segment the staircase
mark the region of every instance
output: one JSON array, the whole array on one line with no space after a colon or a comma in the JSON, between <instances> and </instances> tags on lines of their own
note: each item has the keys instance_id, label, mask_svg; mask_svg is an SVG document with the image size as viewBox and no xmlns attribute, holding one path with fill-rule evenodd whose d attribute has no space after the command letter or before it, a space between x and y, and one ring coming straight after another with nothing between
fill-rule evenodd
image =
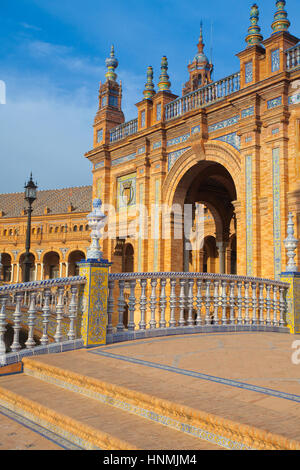
<instances>
[{"instance_id":1,"label":"staircase","mask_svg":"<svg viewBox=\"0 0 300 470\"><path fill-rule=\"evenodd\" d=\"M97 356L89 351L82 350L23 359L23 373L0 377L0 402L1 406L60 437L70 444L70 448L112 450L183 450L260 449L300 449L299 442L271 432L221 417L178 402L172 397L171 390L176 391L167 372L159 371L159 378L153 392L156 371L144 371L143 367L124 363L120 366L111 359ZM169 387L169 395L167 400L163 395Z\"/></svg>"}]
</instances>

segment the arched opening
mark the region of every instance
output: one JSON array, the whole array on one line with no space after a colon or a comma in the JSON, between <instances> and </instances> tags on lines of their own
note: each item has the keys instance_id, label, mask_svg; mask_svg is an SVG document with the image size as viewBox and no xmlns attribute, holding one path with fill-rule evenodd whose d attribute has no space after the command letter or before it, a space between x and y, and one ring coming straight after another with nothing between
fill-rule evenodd
<instances>
[{"instance_id":1,"label":"arched opening","mask_svg":"<svg viewBox=\"0 0 300 470\"><path fill-rule=\"evenodd\" d=\"M44 266L44 279L51 279L58 278L59 276L59 263L60 259L58 253L52 251L47 253L46 253L43 260Z\"/></svg>"},{"instance_id":2,"label":"arched opening","mask_svg":"<svg viewBox=\"0 0 300 470\"><path fill-rule=\"evenodd\" d=\"M31 252L29 256L30 264L30 273L29 280L32 281L35 279L35 257ZM24 266L25 258L25 253L24 253L20 256L19 263L19 264L21 268L22 276L22 280L24 280L25 274L25 264Z\"/></svg>"},{"instance_id":3,"label":"arched opening","mask_svg":"<svg viewBox=\"0 0 300 470\"><path fill-rule=\"evenodd\" d=\"M10 282L11 280L11 272L12 268L11 261L11 257L10 255L6 253L2 253L1 259L2 269L2 280L5 282Z\"/></svg>"},{"instance_id":4,"label":"arched opening","mask_svg":"<svg viewBox=\"0 0 300 470\"><path fill-rule=\"evenodd\" d=\"M85 255L82 251L78 250L71 252L68 258L68 275L71 276L78 276L79 274L79 266L76 264L83 260L85 259Z\"/></svg>"},{"instance_id":5,"label":"arched opening","mask_svg":"<svg viewBox=\"0 0 300 470\"><path fill-rule=\"evenodd\" d=\"M133 272L134 270L134 249L131 243L126 243L123 250L122 268L122 272Z\"/></svg>"},{"instance_id":6,"label":"arched opening","mask_svg":"<svg viewBox=\"0 0 300 470\"><path fill-rule=\"evenodd\" d=\"M230 238L235 235L234 210L232 202L237 199L237 194L235 184L229 172L224 166L217 162L205 160L201 160L185 172L175 190L173 200L173 212L171 242L171 270L179 270L188 271L225 273L234 268L234 259L228 261L228 253L230 249ZM181 229L181 239L177 234ZM178 230L176 236L174 230Z\"/></svg>"}]
</instances>

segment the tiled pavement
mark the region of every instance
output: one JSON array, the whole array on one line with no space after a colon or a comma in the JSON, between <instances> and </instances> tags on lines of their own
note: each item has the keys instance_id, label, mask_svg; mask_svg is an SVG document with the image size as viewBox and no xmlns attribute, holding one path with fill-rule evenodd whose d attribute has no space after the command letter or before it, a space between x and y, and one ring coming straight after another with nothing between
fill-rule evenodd
<instances>
[{"instance_id":1,"label":"tiled pavement","mask_svg":"<svg viewBox=\"0 0 300 470\"><path fill-rule=\"evenodd\" d=\"M293 364L291 358L293 351L292 342L300 337L274 333L221 333L219 334L204 334L136 341L87 350L81 350L38 357L38 361L53 365L131 389L166 399L226 418L263 429L300 441L300 365ZM0 414L0 427L1 433L4 422ZM4 377L0 382L4 386Z\"/></svg>"}]
</instances>

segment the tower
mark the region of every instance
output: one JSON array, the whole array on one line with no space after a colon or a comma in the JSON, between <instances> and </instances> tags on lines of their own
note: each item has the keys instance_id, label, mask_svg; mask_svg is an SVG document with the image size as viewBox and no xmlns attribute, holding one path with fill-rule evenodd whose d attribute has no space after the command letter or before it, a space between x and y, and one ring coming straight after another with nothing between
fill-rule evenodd
<instances>
[{"instance_id":1,"label":"tower","mask_svg":"<svg viewBox=\"0 0 300 470\"><path fill-rule=\"evenodd\" d=\"M124 122L124 116L121 109L122 93L121 81L119 85L116 80L117 76L115 70L118 66L118 61L115 56L114 47L112 44L110 55L105 62L107 69L107 73L105 74L106 80L103 84L100 81L99 96L99 107L94 122L94 147L104 144L109 142L109 130Z\"/></svg>"},{"instance_id":2,"label":"tower","mask_svg":"<svg viewBox=\"0 0 300 470\"><path fill-rule=\"evenodd\" d=\"M199 41L197 45L198 52L193 59L192 63L188 64L188 69L190 77L188 82L184 85L183 90L183 95L196 90L201 87L207 84L213 82L211 77L213 70L213 64L209 62L208 58L206 56L203 51L204 51L203 32L202 23L201 21Z\"/></svg>"}]
</instances>

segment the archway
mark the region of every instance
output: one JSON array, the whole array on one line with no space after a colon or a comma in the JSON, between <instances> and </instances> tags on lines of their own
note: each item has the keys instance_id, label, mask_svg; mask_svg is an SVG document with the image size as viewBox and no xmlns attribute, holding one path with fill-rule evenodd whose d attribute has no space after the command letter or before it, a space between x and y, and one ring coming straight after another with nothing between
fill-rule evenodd
<instances>
[{"instance_id":1,"label":"archway","mask_svg":"<svg viewBox=\"0 0 300 470\"><path fill-rule=\"evenodd\" d=\"M44 279L51 279L58 278L59 276L59 265L60 259L58 253L54 252L55 251L51 251L47 253L46 253L43 259L44 269Z\"/></svg>"},{"instance_id":2,"label":"archway","mask_svg":"<svg viewBox=\"0 0 300 470\"><path fill-rule=\"evenodd\" d=\"M133 272L134 270L134 249L131 243L126 243L123 250L122 268L122 272Z\"/></svg>"},{"instance_id":3,"label":"archway","mask_svg":"<svg viewBox=\"0 0 300 470\"><path fill-rule=\"evenodd\" d=\"M85 255L82 251L78 250L71 252L68 258L68 276L78 276L79 274L79 266L76 264L83 260L85 259Z\"/></svg>"},{"instance_id":4,"label":"archway","mask_svg":"<svg viewBox=\"0 0 300 470\"><path fill-rule=\"evenodd\" d=\"M166 257L170 259L170 270L197 271L210 270L209 266L204 261L214 257L208 254L214 249L206 237L211 236L215 238L215 245L217 252L218 260L215 264L215 272L224 273L228 272L232 269L228 264L228 254L230 237L236 234L236 227L232 222L234 218L234 207L232 203L237 200L237 188L229 169L218 161L205 159L199 160L189 151L190 158L184 157L181 162L176 162L172 170L174 175L168 175L165 185L166 195L165 200L172 209L171 220L170 250ZM236 159L234 163L235 168L234 175L236 180L236 173L238 166ZM195 263L194 260L202 258L203 262ZM176 179L176 187L172 181L171 176ZM208 224L207 215L211 219ZM191 165L190 159L195 163ZM177 235L181 231L181 237Z\"/></svg>"},{"instance_id":5,"label":"archway","mask_svg":"<svg viewBox=\"0 0 300 470\"><path fill-rule=\"evenodd\" d=\"M11 280L11 269L12 271L11 256L7 253L2 253L1 257L2 271L2 280L5 282L10 282Z\"/></svg>"}]
</instances>

